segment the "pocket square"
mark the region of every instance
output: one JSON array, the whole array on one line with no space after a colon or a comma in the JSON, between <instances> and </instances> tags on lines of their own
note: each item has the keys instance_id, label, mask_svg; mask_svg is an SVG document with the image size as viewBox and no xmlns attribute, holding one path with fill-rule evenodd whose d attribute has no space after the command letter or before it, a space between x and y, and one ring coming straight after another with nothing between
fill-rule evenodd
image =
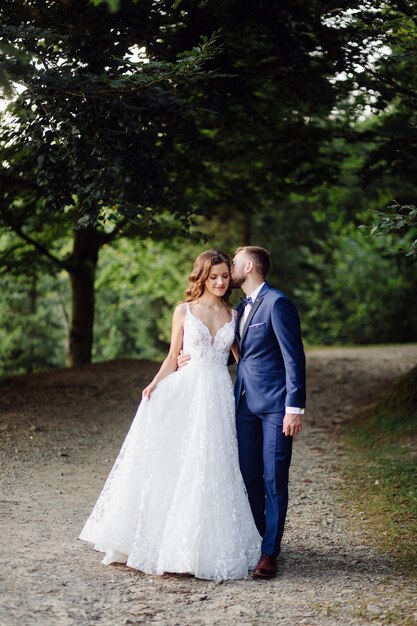
<instances>
[{"instance_id":1,"label":"pocket square","mask_svg":"<svg viewBox=\"0 0 417 626\"><path fill-rule=\"evenodd\" d=\"M266 324L264 323L259 323L250 325L249 326L248 328L252 328L256 327L263 326Z\"/></svg>"}]
</instances>

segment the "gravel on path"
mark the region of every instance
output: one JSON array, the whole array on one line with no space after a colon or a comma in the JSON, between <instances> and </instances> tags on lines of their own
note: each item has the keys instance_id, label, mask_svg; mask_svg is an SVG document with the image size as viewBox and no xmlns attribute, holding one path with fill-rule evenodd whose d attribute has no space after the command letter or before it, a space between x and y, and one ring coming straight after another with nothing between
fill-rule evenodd
<instances>
[{"instance_id":1,"label":"gravel on path","mask_svg":"<svg viewBox=\"0 0 417 626\"><path fill-rule=\"evenodd\" d=\"M417 363L417 345L366 348L321 349L308 351L309 397L304 431L295 440L291 476L289 513L278 577L271 581L244 580L216 582L180 575L148 576L122 565L102 566L100 554L76 538L97 497L121 445L137 405L141 389L154 373L156 364L140 361L114 361L72 370L63 370L9 379L0 383L0 464L2 491L0 498L2 557L0 572L0 626L114 626L133 624L160 626L255 626L275 624L284 626L311 625L386 625L410 626L417 623L415 580L402 573L391 556L379 553L372 545L366 515L340 496L343 479L338 468L345 452L336 433L342 422L349 420L359 406L369 404L385 384Z\"/></svg>"}]
</instances>

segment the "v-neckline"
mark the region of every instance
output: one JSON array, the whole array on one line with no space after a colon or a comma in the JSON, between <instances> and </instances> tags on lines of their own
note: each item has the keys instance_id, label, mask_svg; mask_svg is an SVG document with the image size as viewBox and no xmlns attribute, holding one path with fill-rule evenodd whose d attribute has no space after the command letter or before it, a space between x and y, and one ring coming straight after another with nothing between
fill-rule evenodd
<instances>
[{"instance_id":1,"label":"v-neckline","mask_svg":"<svg viewBox=\"0 0 417 626\"><path fill-rule=\"evenodd\" d=\"M227 323L226 321L216 332L214 336L213 336L208 327L199 317L192 313L191 308L187 302L187 307L188 311L192 317L198 321L208 333L211 338L211 345L214 345L216 338L220 331L228 325L234 320L234 317L233 312L231 318Z\"/></svg>"}]
</instances>

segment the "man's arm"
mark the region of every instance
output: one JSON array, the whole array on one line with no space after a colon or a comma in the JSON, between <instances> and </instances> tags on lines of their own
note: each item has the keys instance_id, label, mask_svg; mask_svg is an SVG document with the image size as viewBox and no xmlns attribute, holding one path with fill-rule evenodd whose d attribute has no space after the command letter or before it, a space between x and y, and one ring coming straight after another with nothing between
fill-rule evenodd
<instances>
[{"instance_id":1,"label":"man's arm","mask_svg":"<svg viewBox=\"0 0 417 626\"><path fill-rule=\"evenodd\" d=\"M304 412L306 392L305 377L305 356L301 336L300 321L296 307L286 298L280 298L273 304L272 315L272 323L274 331L280 346L284 361L286 374L286 410L283 427L283 431L288 437L297 434L302 428L302 421L301 416Z\"/></svg>"}]
</instances>

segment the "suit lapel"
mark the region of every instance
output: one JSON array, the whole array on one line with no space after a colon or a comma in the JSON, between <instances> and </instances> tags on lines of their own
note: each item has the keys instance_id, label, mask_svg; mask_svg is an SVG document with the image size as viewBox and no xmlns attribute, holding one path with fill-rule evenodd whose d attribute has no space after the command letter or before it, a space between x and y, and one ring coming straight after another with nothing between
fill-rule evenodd
<instances>
[{"instance_id":1,"label":"suit lapel","mask_svg":"<svg viewBox=\"0 0 417 626\"><path fill-rule=\"evenodd\" d=\"M266 282L265 284L256 298L251 308L251 310L246 320L242 331L242 335L239 342L239 346L241 346L245 337L247 331L252 319L263 300L264 296L269 289L269 286ZM242 313L244 309L242 306ZM240 314L238 320L239 322Z\"/></svg>"},{"instance_id":2,"label":"suit lapel","mask_svg":"<svg viewBox=\"0 0 417 626\"><path fill-rule=\"evenodd\" d=\"M251 308L251 310L245 322L245 324L242 331L242 335L240 340L240 344L242 344L249 326L254 315L256 311L262 303L263 297L258 295L258 296L253 304Z\"/></svg>"}]
</instances>

